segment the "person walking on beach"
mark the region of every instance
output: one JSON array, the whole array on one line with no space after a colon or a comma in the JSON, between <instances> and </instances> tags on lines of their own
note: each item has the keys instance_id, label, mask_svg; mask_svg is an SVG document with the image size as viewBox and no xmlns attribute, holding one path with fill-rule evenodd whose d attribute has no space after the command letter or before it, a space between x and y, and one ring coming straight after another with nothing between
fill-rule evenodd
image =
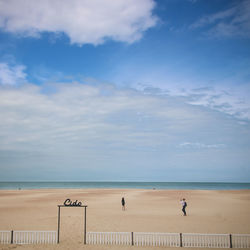
<instances>
[{"instance_id":1,"label":"person walking on beach","mask_svg":"<svg viewBox=\"0 0 250 250\"><path fill-rule=\"evenodd\" d=\"M182 206L182 211L184 215L185 217L186 215L186 211L187 203L184 197L180 202Z\"/></svg>"},{"instance_id":2,"label":"person walking on beach","mask_svg":"<svg viewBox=\"0 0 250 250\"><path fill-rule=\"evenodd\" d=\"M122 206L122 210L125 211L125 200L123 196L121 202Z\"/></svg>"}]
</instances>

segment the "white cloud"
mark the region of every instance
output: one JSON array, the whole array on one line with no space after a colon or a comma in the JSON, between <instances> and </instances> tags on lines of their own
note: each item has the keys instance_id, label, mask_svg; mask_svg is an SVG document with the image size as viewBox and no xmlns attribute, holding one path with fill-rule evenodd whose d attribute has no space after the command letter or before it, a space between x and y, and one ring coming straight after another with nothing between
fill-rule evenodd
<instances>
[{"instance_id":1,"label":"white cloud","mask_svg":"<svg viewBox=\"0 0 250 250\"><path fill-rule=\"evenodd\" d=\"M156 24L157 18L151 14L155 4L153 0L93 0L89 1L81 0L45 0L41 1L23 0L0 0L0 27L8 32L23 34L29 36L38 36L43 32L51 32L58 33L62 32L69 36L71 43L84 44L88 43L97 45L102 43L107 39L131 43L141 38L143 32Z\"/></svg>"},{"instance_id":2,"label":"white cloud","mask_svg":"<svg viewBox=\"0 0 250 250\"><path fill-rule=\"evenodd\" d=\"M236 1L234 6L225 10L209 15L205 16L198 20L189 27L192 29L202 28L206 29L205 34L210 37L216 38L220 38L224 37L228 38L233 37L250 37L250 2L246 0L244 1Z\"/></svg>"},{"instance_id":3,"label":"white cloud","mask_svg":"<svg viewBox=\"0 0 250 250\"><path fill-rule=\"evenodd\" d=\"M149 180L152 173L159 171L163 176L161 180L169 177L169 168L176 171L175 176L178 180L179 173L190 167L195 171L202 166L208 173L213 168L231 165L233 169L240 163L247 167L249 160L249 132L248 128L209 110L185 103L183 98L170 96L146 95L140 92L128 88L124 89L103 83L94 85L74 83L58 83L45 86L38 86L30 84L25 84L17 87L13 86L0 86L0 153L1 165L4 175L2 179L13 179L13 172L18 180L21 175L31 180L44 178L57 179L72 179L84 180L103 179L110 180L110 174L116 179L123 175L125 179L136 170L139 176L146 171ZM189 150L196 149L221 149L219 150ZM231 145L226 148L222 145ZM212 163L211 158L215 159Z\"/></svg>"},{"instance_id":4,"label":"white cloud","mask_svg":"<svg viewBox=\"0 0 250 250\"><path fill-rule=\"evenodd\" d=\"M238 119L243 120L250 121L250 103L248 94L250 89L248 85L244 86L237 85L237 86L214 86L195 88L196 87L191 85L184 88L169 88L167 94L171 96L177 96L181 97L185 99L186 103L199 106L203 106L213 110L219 111L226 114Z\"/></svg>"},{"instance_id":5,"label":"white cloud","mask_svg":"<svg viewBox=\"0 0 250 250\"><path fill-rule=\"evenodd\" d=\"M161 84L157 85L157 83L152 86L145 84L139 84L135 87L146 94L151 94L156 95L177 97L181 98L188 104L206 107L212 110L215 110L231 116L237 119L241 120L250 121L250 101L249 97L250 85L236 85L228 84L228 86L217 84L217 86L210 86L200 85L199 87L194 84L187 84L184 86L168 84Z\"/></svg>"},{"instance_id":6,"label":"white cloud","mask_svg":"<svg viewBox=\"0 0 250 250\"><path fill-rule=\"evenodd\" d=\"M229 18L233 16L235 12L235 10L234 8L230 8L230 9L223 11L207 16L203 17L191 25L191 28L199 28L209 24L212 24L218 21L225 20L223 19Z\"/></svg>"},{"instance_id":7,"label":"white cloud","mask_svg":"<svg viewBox=\"0 0 250 250\"><path fill-rule=\"evenodd\" d=\"M26 78L26 74L24 71L26 67L22 65L11 65L7 63L2 63L4 62L0 63L0 84L5 85L16 85L16 84L24 82Z\"/></svg>"},{"instance_id":8,"label":"white cloud","mask_svg":"<svg viewBox=\"0 0 250 250\"><path fill-rule=\"evenodd\" d=\"M249 86L238 86L236 87L223 87L221 90L220 87L215 88L211 88L191 89L187 95L189 96L188 104L199 105L204 106L214 110L217 110L232 116L236 118L250 121L250 103L249 98L247 94L245 94L249 92Z\"/></svg>"},{"instance_id":9,"label":"white cloud","mask_svg":"<svg viewBox=\"0 0 250 250\"><path fill-rule=\"evenodd\" d=\"M83 84L64 84L60 83L49 87L54 90L48 94L44 94L42 87L29 84L24 85L17 88L0 88L0 104L1 122L0 126L1 148L27 148L31 149L36 148L39 144L39 150L43 150L52 145L57 148L63 147L66 145L79 145L88 147L92 144L98 147L98 145L106 145L107 141L113 145L123 145L123 147L154 147L160 144L162 139L178 133L179 129L184 131L192 129L194 119L198 125L200 120L205 124L207 118L199 111L194 112L191 105L186 105L167 99L162 99L155 96L146 96L139 92L127 89L119 89L111 85L103 85L94 86Z\"/></svg>"}]
</instances>

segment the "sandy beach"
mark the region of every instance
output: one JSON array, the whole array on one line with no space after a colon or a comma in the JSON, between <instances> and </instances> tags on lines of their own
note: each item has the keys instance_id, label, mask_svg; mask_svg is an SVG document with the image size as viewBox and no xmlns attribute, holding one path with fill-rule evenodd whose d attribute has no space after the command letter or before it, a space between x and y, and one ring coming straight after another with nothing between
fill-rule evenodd
<instances>
[{"instance_id":1,"label":"sandy beach","mask_svg":"<svg viewBox=\"0 0 250 250\"><path fill-rule=\"evenodd\" d=\"M131 190L111 189L73 189L55 189L53 190L0 190L0 230L57 230L57 217L58 209L57 205L62 204L67 197L73 200L77 200L88 206L87 211L87 231L120 232L141 232L196 233L229 233L250 234L250 190L219 191L203 190L143 190L135 189ZM105 249L134 249L137 247L119 246L97 246L83 245L84 208L62 208L61 213L61 224L60 245L0 245L0 249L88 249L92 250ZM188 216L184 217L181 210L180 199L185 197L188 202L187 211ZM125 197L126 203L126 210L122 212L121 205L121 197ZM143 247L142 249L152 249L152 247ZM154 247L154 249L159 249L159 247Z\"/></svg>"}]
</instances>

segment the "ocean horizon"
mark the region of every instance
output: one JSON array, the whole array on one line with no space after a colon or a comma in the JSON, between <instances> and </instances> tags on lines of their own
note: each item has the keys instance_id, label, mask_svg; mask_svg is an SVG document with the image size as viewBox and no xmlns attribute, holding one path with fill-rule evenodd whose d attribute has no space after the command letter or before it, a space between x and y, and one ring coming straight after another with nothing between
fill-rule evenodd
<instances>
[{"instance_id":1,"label":"ocean horizon","mask_svg":"<svg viewBox=\"0 0 250 250\"><path fill-rule=\"evenodd\" d=\"M99 189L155 189L172 190L170 189L179 190L235 190L250 189L250 183L221 182L143 182L115 181L53 181L36 181L38 182L30 181L26 181L22 182L18 181L13 181L9 182L0 182L0 190L17 190L44 189L92 189L90 188Z\"/></svg>"}]
</instances>

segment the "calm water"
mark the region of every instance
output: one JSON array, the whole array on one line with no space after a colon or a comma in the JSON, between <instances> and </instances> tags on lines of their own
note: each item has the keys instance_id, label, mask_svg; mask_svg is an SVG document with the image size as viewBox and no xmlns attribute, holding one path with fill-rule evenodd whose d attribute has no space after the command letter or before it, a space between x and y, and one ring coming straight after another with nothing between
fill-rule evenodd
<instances>
[{"instance_id":1,"label":"calm water","mask_svg":"<svg viewBox=\"0 0 250 250\"><path fill-rule=\"evenodd\" d=\"M215 182L217 183L209 182L0 182L0 189L10 190L25 189L70 189L93 188L98 188L103 189L101 188L132 189L171 189L194 190L229 190L250 189L250 183L221 183Z\"/></svg>"}]
</instances>

